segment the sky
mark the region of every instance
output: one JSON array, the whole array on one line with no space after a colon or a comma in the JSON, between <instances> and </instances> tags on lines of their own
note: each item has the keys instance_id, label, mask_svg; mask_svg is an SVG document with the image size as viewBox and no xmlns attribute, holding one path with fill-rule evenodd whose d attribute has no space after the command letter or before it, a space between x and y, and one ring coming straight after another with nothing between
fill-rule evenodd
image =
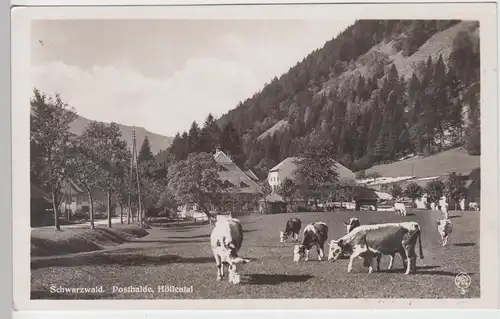
<instances>
[{"instance_id":1,"label":"sky","mask_svg":"<svg viewBox=\"0 0 500 319\"><path fill-rule=\"evenodd\" d=\"M218 117L263 88L273 77L281 75L314 50L322 47L325 42L335 37L354 21L321 20L170 20L39 20L33 22L31 46L32 60L31 75L32 85L48 95L60 94L63 99L81 115L89 119L143 127L152 132L168 136L188 130L193 121L202 124L209 112Z\"/></svg>"}]
</instances>

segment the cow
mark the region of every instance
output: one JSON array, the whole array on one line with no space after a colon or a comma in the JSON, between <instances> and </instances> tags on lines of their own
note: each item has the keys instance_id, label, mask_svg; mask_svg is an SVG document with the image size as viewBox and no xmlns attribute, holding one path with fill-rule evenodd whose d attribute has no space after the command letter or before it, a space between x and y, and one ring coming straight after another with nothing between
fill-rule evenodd
<instances>
[{"instance_id":1,"label":"cow","mask_svg":"<svg viewBox=\"0 0 500 319\"><path fill-rule=\"evenodd\" d=\"M438 233L440 234L442 242L442 246L446 246L448 241L448 237L452 232L452 227L453 229L452 223L450 219L444 219L440 220L436 220L437 227L438 229Z\"/></svg>"},{"instance_id":2,"label":"cow","mask_svg":"<svg viewBox=\"0 0 500 319\"><path fill-rule=\"evenodd\" d=\"M436 210L436 204L433 202L431 202L430 205L430 209L432 210Z\"/></svg>"},{"instance_id":3,"label":"cow","mask_svg":"<svg viewBox=\"0 0 500 319\"><path fill-rule=\"evenodd\" d=\"M449 219L448 204L445 197L444 196L440 199L439 204L439 208L443 214L444 218L445 219Z\"/></svg>"},{"instance_id":4,"label":"cow","mask_svg":"<svg viewBox=\"0 0 500 319\"><path fill-rule=\"evenodd\" d=\"M395 202L394 205L394 210L396 214L396 215L400 215L405 216L407 215L407 211L405 206L404 203Z\"/></svg>"},{"instance_id":5,"label":"cow","mask_svg":"<svg viewBox=\"0 0 500 319\"><path fill-rule=\"evenodd\" d=\"M468 204L470 210L475 211L479 211L479 206L477 202L470 202L469 205Z\"/></svg>"},{"instance_id":6,"label":"cow","mask_svg":"<svg viewBox=\"0 0 500 319\"><path fill-rule=\"evenodd\" d=\"M359 258L364 259L364 265L369 267L369 273L373 272L372 259L376 257L377 265L377 271L380 271L380 260L382 255L388 255L391 257L388 269L392 269L395 254L399 253L402 259L404 268L406 268L408 274L410 269L409 264L407 268L408 255L414 255L414 249L417 239L419 240L420 258L423 258L423 254L420 235L421 230L419 224L415 222L403 222L401 223L393 223L369 225L363 225L356 228L353 231L339 239L331 241L328 259L330 261L337 260L345 252L351 253L350 259L348 267L348 272L352 272L352 265L355 258ZM405 249L404 241L408 242ZM411 249L413 246L413 251L406 252ZM410 237L407 237L409 233Z\"/></svg>"},{"instance_id":7,"label":"cow","mask_svg":"<svg viewBox=\"0 0 500 319\"><path fill-rule=\"evenodd\" d=\"M284 243L291 234L292 240L292 242L298 242L299 235L301 227L301 220L297 218L290 218L286 223L284 231L280 231L280 242Z\"/></svg>"},{"instance_id":8,"label":"cow","mask_svg":"<svg viewBox=\"0 0 500 319\"><path fill-rule=\"evenodd\" d=\"M316 246L319 261L323 260L324 254L324 245L328 238L328 226L323 222L314 222L306 226L303 231L303 236L302 240L300 244L294 246L294 261L298 262L303 258L305 262L309 260L309 252L312 247Z\"/></svg>"},{"instance_id":9,"label":"cow","mask_svg":"<svg viewBox=\"0 0 500 319\"><path fill-rule=\"evenodd\" d=\"M360 222L358 218L357 217L353 217L349 219L349 222L344 222L344 225L345 223L347 233L351 232L354 229L359 226L360 226Z\"/></svg>"},{"instance_id":10,"label":"cow","mask_svg":"<svg viewBox=\"0 0 500 319\"><path fill-rule=\"evenodd\" d=\"M239 284L241 280L240 272L243 264L246 264L252 260L240 257L237 254L240 249L243 241L243 230L239 220L232 218L218 215L215 226L210 236L210 241L211 247L217 266L217 281L223 280L224 274L224 264L228 264L228 275L229 283Z\"/></svg>"}]
</instances>

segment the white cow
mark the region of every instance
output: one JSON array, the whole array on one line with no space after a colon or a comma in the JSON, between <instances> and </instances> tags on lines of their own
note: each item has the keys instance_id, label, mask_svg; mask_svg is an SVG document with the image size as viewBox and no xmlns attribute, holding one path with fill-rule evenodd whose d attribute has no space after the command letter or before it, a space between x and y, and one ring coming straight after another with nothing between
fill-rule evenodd
<instances>
[{"instance_id":1,"label":"white cow","mask_svg":"<svg viewBox=\"0 0 500 319\"><path fill-rule=\"evenodd\" d=\"M388 269L392 269L395 254L399 253L402 259L404 268L406 268L406 274L416 270L416 255L414 251L417 239L419 243L419 250L420 258L423 258L423 254L420 235L421 230L419 224L415 222L403 222L401 223L393 223L370 225L363 225L356 228L348 234L337 240L331 240L328 261L335 261L346 252L351 253L347 271L351 272L354 259L359 258L364 259L364 265L369 268L369 273L373 272L372 262L375 256L377 263L377 271L380 271L380 260L382 255L388 255L391 257Z\"/></svg>"},{"instance_id":2,"label":"white cow","mask_svg":"<svg viewBox=\"0 0 500 319\"><path fill-rule=\"evenodd\" d=\"M431 202L430 206L431 210L436 210L436 204L433 202Z\"/></svg>"},{"instance_id":3,"label":"white cow","mask_svg":"<svg viewBox=\"0 0 500 319\"><path fill-rule=\"evenodd\" d=\"M233 218L229 218L218 215L217 217L217 221L210 237L211 248L218 268L217 273L217 280L221 280L224 276L224 264L228 264L228 277L230 283L239 284L241 279L240 273L242 265L250 262L250 259L240 258L237 254L242 245L243 237L243 230L239 220Z\"/></svg>"},{"instance_id":4,"label":"white cow","mask_svg":"<svg viewBox=\"0 0 500 319\"><path fill-rule=\"evenodd\" d=\"M478 203L474 202L470 202L469 205L469 209L473 211L479 211L479 207Z\"/></svg>"},{"instance_id":5,"label":"white cow","mask_svg":"<svg viewBox=\"0 0 500 319\"><path fill-rule=\"evenodd\" d=\"M439 206L442 213L443 213L444 219L449 219L448 204L446 200L446 197L443 196L440 200L439 202Z\"/></svg>"},{"instance_id":6,"label":"white cow","mask_svg":"<svg viewBox=\"0 0 500 319\"><path fill-rule=\"evenodd\" d=\"M452 223L450 219L444 219L442 220L436 220L438 231L441 237L442 242L442 246L446 246L448 241L448 238L451 233L453 228Z\"/></svg>"},{"instance_id":7,"label":"white cow","mask_svg":"<svg viewBox=\"0 0 500 319\"><path fill-rule=\"evenodd\" d=\"M401 203L397 202L395 203L394 204L394 210L397 216L398 215L405 216L407 215L407 211L405 206L404 203Z\"/></svg>"}]
</instances>

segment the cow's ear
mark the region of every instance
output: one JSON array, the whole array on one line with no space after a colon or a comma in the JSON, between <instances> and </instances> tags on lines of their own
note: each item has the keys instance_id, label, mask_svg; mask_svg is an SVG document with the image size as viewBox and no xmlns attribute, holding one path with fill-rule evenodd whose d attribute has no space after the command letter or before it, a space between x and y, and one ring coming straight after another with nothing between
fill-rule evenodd
<instances>
[{"instance_id":1,"label":"cow's ear","mask_svg":"<svg viewBox=\"0 0 500 319\"><path fill-rule=\"evenodd\" d=\"M350 224L344 221L343 222L346 226Z\"/></svg>"},{"instance_id":2,"label":"cow's ear","mask_svg":"<svg viewBox=\"0 0 500 319\"><path fill-rule=\"evenodd\" d=\"M440 222L437 218L436 220L436 224L439 225Z\"/></svg>"},{"instance_id":3,"label":"cow's ear","mask_svg":"<svg viewBox=\"0 0 500 319\"><path fill-rule=\"evenodd\" d=\"M344 242L343 239L341 239L336 243L340 246L343 246Z\"/></svg>"}]
</instances>

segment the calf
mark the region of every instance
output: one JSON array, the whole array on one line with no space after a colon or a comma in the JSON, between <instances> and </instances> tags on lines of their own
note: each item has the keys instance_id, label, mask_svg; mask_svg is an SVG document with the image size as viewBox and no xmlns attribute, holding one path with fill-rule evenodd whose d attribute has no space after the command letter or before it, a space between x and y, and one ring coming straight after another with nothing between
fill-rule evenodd
<instances>
[{"instance_id":1,"label":"calf","mask_svg":"<svg viewBox=\"0 0 500 319\"><path fill-rule=\"evenodd\" d=\"M445 219L441 220L436 220L438 231L441 237L442 242L442 246L446 246L448 241L448 237L452 232L452 227L453 229L452 223L450 219Z\"/></svg>"},{"instance_id":2,"label":"calf","mask_svg":"<svg viewBox=\"0 0 500 319\"><path fill-rule=\"evenodd\" d=\"M236 219L223 217L218 214L216 224L211 234L210 239L211 248L217 265L217 280L221 280L224 276L224 264L228 264L228 277L230 283L237 284L241 282L240 274L242 265L248 263L251 259L240 258L237 254L243 242L243 231L240 222Z\"/></svg>"},{"instance_id":3,"label":"calf","mask_svg":"<svg viewBox=\"0 0 500 319\"><path fill-rule=\"evenodd\" d=\"M346 224L346 229L347 233L351 232L353 230L357 227L360 226L360 222L358 218L357 217L353 217L349 219L349 222L344 222L345 226Z\"/></svg>"},{"instance_id":4,"label":"calf","mask_svg":"<svg viewBox=\"0 0 500 319\"><path fill-rule=\"evenodd\" d=\"M364 259L364 265L369 267L369 273L373 272L372 259L375 257L377 261L377 271L380 271L380 260L382 255L389 255L391 258L388 269L392 269L395 254L399 253L403 262L404 268L407 268L407 254L414 255L415 240L419 238L420 254L420 258L424 258L420 238L420 226L415 222L403 222L401 223L394 223L370 225L365 225L357 227L353 231L339 239L330 241L330 249L328 259L330 261L336 260L345 252L351 253L350 259L348 267L348 272L352 272L352 265L355 258L360 258ZM408 242L407 247L403 247L403 241ZM418 233L414 236L410 236L414 233ZM409 238L404 237L409 235L410 234Z\"/></svg>"},{"instance_id":5,"label":"calf","mask_svg":"<svg viewBox=\"0 0 500 319\"><path fill-rule=\"evenodd\" d=\"M298 262L302 259L308 262L309 256L309 252L312 247L316 245L318 256L318 260L322 260L324 256L324 245L327 239L328 235L328 226L323 222L314 222L306 226L303 231L303 238L300 244L294 246L294 261Z\"/></svg>"},{"instance_id":6,"label":"calf","mask_svg":"<svg viewBox=\"0 0 500 319\"><path fill-rule=\"evenodd\" d=\"M399 203L398 202L394 203L394 210L396 214L396 215L400 215L405 216L407 215L407 211L405 205L403 203Z\"/></svg>"},{"instance_id":7,"label":"calf","mask_svg":"<svg viewBox=\"0 0 500 319\"><path fill-rule=\"evenodd\" d=\"M299 234L301 227L301 220L297 218L291 218L286 222L285 231L280 231L280 242L285 243L289 235L291 235L293 243L294 242L298 242Z\"/></svg>"}]
</instances>

